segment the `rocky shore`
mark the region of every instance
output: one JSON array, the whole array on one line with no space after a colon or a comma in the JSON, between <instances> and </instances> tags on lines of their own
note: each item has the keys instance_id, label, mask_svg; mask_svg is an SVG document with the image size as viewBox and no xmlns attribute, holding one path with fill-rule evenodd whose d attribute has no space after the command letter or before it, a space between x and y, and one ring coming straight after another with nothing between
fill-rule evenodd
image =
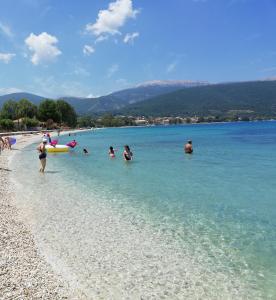
<instances>
[{"instance_id":1,"label":"rocky shore","mask_svg":"<svg viewBox=\"0 0 276 300\"><path fill-rule=\"evenodd\" d=\"M0 157L0 299L79 299L79 297L74 297L69 291L68 285L59 275L55 274L50 265L44 260L43 256L39 253L31 232L26 224L24 224L20 218L20 213L13 204L13 188L9 177L12 171L9 167L9 160L14 154L15 150L4 150ZM20 149L39 138L36 136L27 136L19 138L15 148Z\"/></svg>"}]
</instances>

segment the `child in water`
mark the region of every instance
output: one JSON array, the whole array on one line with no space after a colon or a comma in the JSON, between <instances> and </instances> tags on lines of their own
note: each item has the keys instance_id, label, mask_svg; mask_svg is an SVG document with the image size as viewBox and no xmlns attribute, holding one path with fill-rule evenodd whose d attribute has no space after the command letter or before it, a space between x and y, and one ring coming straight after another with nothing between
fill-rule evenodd
<instances>
[{"instance_id":1,"label":"child in water","mask_svg":"<svg viewBox=\"0 0 276 300\"><path fill-rule=\"evenodd\" d=\"M86 154L84 155L89 154L88 150L85 148L83 148L83 153Z\"/></svg>"},{"instance_id":2,"label":"child in water","mask_svg":"<svg viewBox=\"0 0 276 300\"><path fill-rule=\"evenodd\" d=\"M130 150L129 146L127 145L125 145L124 148L123 156L125 161L129 161L132 160L133 154Z\"/></svg>"},{"instance_id":3,"label":"child in water","mask_svg":"<svg viewBox=\"0 0 276 300\"><path fill-rule=\"evenodd\" d=\"M111 158L115 158L115 151L113 147L111 145L109 148L109 155Z\"/></svg>"}]
</instances>

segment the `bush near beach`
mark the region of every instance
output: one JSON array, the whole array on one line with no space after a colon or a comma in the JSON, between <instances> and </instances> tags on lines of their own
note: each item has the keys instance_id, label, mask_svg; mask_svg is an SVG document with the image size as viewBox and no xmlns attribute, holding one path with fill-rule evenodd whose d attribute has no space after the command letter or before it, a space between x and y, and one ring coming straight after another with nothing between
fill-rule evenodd
<instances>
[{"instance_id":1,"label":"bush near beach","mask_svg":"<svg viewBox=\"0 0 276 300\"><path fill-rule=\"evenodd\" d=\"M61 100L56 101L47 99L43 101L37 106L31 103L28 99L23 99L18 102L11 100L9 100L4 103L0 112L0 131L25 130L43 128L50 129L65 126L74 128L77 124L77 115L73 107L65 101Z\"/></svg>"}]
</instances>

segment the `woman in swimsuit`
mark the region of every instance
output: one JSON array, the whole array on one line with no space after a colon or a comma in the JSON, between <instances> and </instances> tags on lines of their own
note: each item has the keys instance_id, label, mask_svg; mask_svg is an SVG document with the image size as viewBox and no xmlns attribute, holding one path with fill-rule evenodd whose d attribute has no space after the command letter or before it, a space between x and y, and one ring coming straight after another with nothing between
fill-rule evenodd
<instances>
[{"instance_id":1,"label":"woman in swimsuit","mask_svg":"<svg viewBox=\"0 0 276 300\"><path fill-rule=\"evenodd\" d=\"M41 162L41 167L39 171L43 173L44 173L46 165L46 159L47 155L46 150L47 139L44 138L42 142L38 147L37 150L38 150L40 154L39 153L40 164Z\"/></svg>"},{"instance_id":2,"label":"woman in swimsuit","mask_svg":"<svg viewBox=\"0 0 276 300\"><path fill-rule=\"evenodd\" d=\"M109 151L109 155L111 158L115 158L115 151L113 147L111 146L110 145Z\"/></svg>"},{"instance_id":3,"label":"woman in swimsuit","mask_svg":"<svg viewBox=\"0 0 276 300\"><path fill-rule=\"evenodd\" d=\"M123 156L125 160L125 161L129 161L132 160L133 154L130 150L129 146L127 145L125 145L124 148Z\"/></svg>"}]
</instances>

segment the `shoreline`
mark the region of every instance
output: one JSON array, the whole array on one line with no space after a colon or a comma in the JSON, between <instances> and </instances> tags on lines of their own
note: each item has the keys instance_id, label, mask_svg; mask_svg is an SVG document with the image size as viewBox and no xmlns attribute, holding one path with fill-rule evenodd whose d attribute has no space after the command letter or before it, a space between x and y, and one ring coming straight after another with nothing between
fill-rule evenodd
<instances>
[{"instance_id":1,"label":"shoreline","mask_svg":"<svg viewBox=\"0 0 276 300\"><path fill-rule=\"evenodd\" d=\"M34 143L39 143L41 139L41 134L34 134L30 135L23 135L17 136L17 142L11 151L5 149L0 156L0 299L84 299L79 293L70 289L69 284L60 274L57 274L40 251L36 244L35 239L28 224L22 219L22 213L15 203L15 199L14 184L11 178L12 169L10 169L11 162L15 159L17 152ZM70 133L84 132L84 130L73 130L60 133L62 135Z\"/></svg>"}]
</instances>

